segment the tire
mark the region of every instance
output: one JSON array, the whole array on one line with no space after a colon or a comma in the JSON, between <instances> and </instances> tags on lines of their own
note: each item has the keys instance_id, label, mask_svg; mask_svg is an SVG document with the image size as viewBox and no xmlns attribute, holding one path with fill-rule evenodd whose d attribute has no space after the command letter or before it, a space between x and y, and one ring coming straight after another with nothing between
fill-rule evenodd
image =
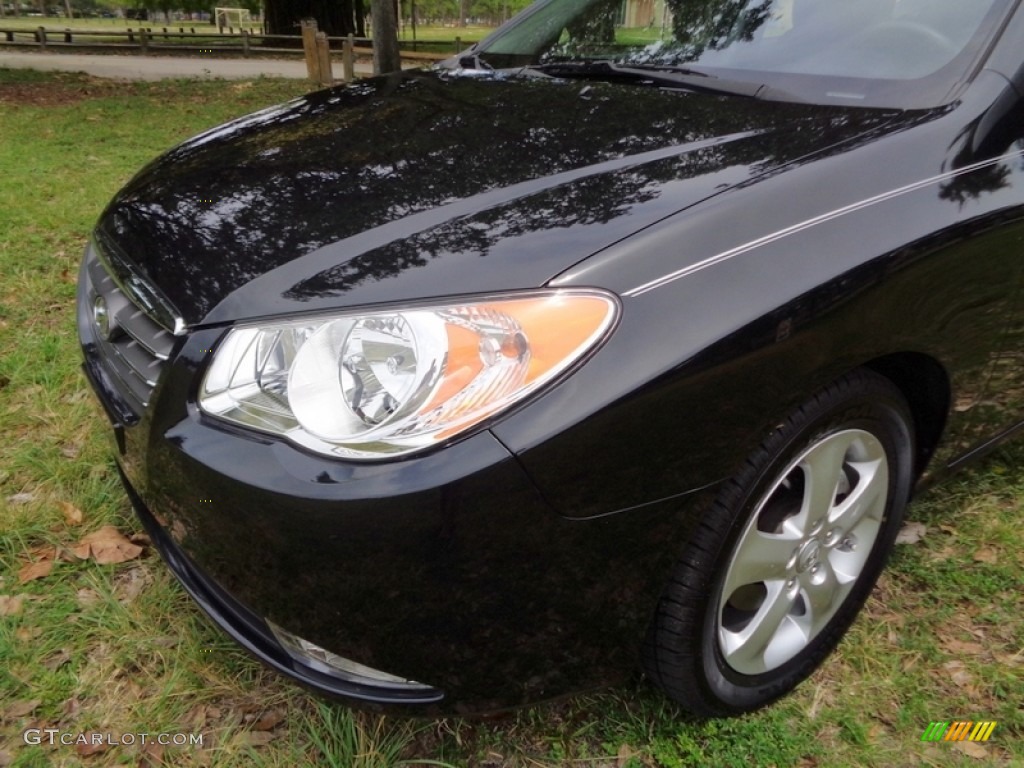
<instances>
[{"instance_id":1,"label":"tire","mask_svg":"<svg viewBox=\"0 0 1024 768\"><path fill-rule=\"evenodd\" d=\"M757 709L784 695L811 674L839 642L869 594L890 554L912 486L914 450L911 415L901 392L887 379L868 370L858 370L831 384L789 415L752 453L735 476L724 483L679 560L651 623L644 655L647 674L671 697L696 716L730 716Z\"/></svg>"}]
</instances>

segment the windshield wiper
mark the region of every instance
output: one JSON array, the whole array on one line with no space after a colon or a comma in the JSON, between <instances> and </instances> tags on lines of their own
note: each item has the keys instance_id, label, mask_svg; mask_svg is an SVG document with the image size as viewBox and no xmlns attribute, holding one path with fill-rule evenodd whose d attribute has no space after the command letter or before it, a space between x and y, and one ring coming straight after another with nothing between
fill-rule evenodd
<instances>
[{"instance_id":1,"label":"windshield wiper","mask_svg":"<svg viewBox=\"0 0 1024 768\"><path fill-rule=\"evenodd\" d=\"M766 98L793 101L798 100L790 94L785 94L764 84L749 81L725 79L693 69L672 66L636 64L623 65L610 61L599 61L555 62L531 66L524 69L559 78L585 78L612 80L618 79L651 84L660 87L676 87L694 91L765 99Z\"/></svg>"}]
</instances>

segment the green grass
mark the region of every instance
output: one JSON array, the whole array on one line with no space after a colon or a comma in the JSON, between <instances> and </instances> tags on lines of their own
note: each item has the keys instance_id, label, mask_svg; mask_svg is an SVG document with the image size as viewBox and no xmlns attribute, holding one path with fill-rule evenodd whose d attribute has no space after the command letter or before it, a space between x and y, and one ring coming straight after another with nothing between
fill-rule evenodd
<instances>
[{"instance_id":1,"label":"green grass","mask_svg":"<svg viewBox=\"0 0 1024 768\"><path fill-rule=\"evenodd\" d=\"M21 611L0 617L0 765L138 765L286 767L316 765L356 768L435 764L489 768L552 766L639 768L643 766L1024 766L1024 600L1021 589L1024 562L1022 448L1009 449L916 502L909 515L927 527L920 543L900 546L878 590L836 655L793 695L762 712L735 720L696 722L642 683L526 709L494 720L410 720L361 714L314 698L253 662L206 622L154 555L116 565L59 558L47 577L19 584L18 573L43 547L69 549L84 535L110 523L127 535L140 531L116 478L98 410L79 371L73 319L74 277L86 236L106 200L152 156L206 127L300 93L303 83L287 81L112 84L82 76L0 70L0 398L0 595L21 599ZM50 727L68 732L169 733L202 734L203 744L143 753L139 746L114 746L85 758L71 746L24 745L25 729ZM923 744L919 738L930 720L995 719L1000 725L975 758L949 743ZM68 522L62 502L83 510L83 523Z\"/></svg>"}]
</instances>

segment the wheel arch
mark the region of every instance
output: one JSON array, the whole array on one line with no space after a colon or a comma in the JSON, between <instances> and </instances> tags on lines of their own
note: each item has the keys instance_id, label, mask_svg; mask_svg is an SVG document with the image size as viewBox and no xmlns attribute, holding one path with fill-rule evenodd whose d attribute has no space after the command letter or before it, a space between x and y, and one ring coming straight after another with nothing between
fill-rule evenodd
<instances>
[{"instance_id":1,"label":"wheel arch","mask_svg":"<svg viewBox=\"0 0 1024 768\"><path fill-rule=\"evenodd\" d=\"M936 450L945 428L951 401L951 388L949 376L940 362L926 354L908 351L890 354L866 362L863 366L887 378L902 392L911 410L916 443L915 452L915 476L920 477Z\"/></svg>"}]
</instances>

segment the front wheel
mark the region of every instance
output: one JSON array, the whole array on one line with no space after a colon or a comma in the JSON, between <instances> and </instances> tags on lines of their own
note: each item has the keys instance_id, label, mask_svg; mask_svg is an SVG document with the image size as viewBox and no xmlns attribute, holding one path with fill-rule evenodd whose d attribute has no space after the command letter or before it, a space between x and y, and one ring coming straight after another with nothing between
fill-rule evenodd
<instances>
[{"instance_id":1,"label":"front wheel","mask_svg":"<svg viewBox=\"0 0 1024 768\"><path fill-rule=\"evenodd\" d=\"M784 694L810 675L838 643L870 592L891 551L913 478L913 440L909 410L901 392L886 379L870 371L855 371L818 393L781 423L748 458L737 475L725 483L680 560L659 605L649 636L645 657L648 673L670 696L697 715L714 716L736 714L760 707Z\"/></svg>"}]
</instances>

